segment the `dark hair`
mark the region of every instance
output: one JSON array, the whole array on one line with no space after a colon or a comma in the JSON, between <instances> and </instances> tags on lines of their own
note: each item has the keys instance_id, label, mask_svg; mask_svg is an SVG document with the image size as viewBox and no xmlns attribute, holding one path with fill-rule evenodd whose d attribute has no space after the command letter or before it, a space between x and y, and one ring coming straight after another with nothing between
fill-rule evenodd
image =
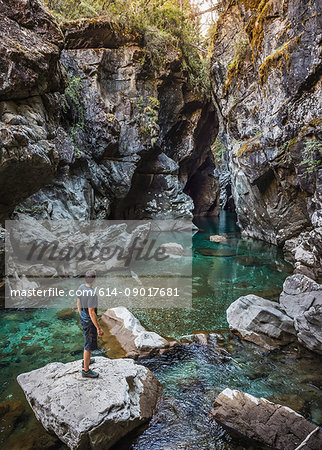
<instances>
[{"instance_id":1,"label":"dark hair","mask_svg":"<svg viewBox=\"0 0 322 450\"><path fill-rule=\"evenodd\" d=\"M86 283L91 283L95 280L96 276L96 271L94 270L90 270L86 271L85 275L85 279Z\"/></svg>"}]
</instances>

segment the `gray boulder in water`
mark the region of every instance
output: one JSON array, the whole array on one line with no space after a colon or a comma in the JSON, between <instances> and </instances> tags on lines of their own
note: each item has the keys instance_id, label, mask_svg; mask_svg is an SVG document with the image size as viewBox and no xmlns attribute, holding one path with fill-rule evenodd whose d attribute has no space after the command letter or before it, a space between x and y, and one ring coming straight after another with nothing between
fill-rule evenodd
<instances>
[{"instance_id":1,"label":"gray boulder in water","mask_svg":"<svg viewBox=\"0 0 322 450\"><path fill-rule=\"evenodd\" d=\"M255 295L248 295L239 298L228 307L227 312L227 319L229 326L233 331L237 331L243 339L250 341L267 348L273 348L279 345L287 343L295 339L295 331L292 319L286 315L283 309L278 303L264 299Z\"/></svg>"},{"instance_id":2,"label":"gray boulder in water","mask_svg":"<svg viewBox=\"0 0 322 450\"><path fill-rule=\"evenodd\" d=\"M246 393L240 391L227 388L219 394L215 401L214 406L211 413L215 420L230 431L237 433L256 442L274 449L280 449L295 450L305 441L305 445L301 448L316 450L320 448L322 433L320 429L290 408L271 402L264 398L258 398Z\"/></svg>"},{"instance_id":3,"label":"gray boulder in water","mask_svg":"<svg viewBox=\"0 0 322 450\"><path fill-rule=\"evenodd\" d=\"M137 427L151 418L162 391L161 385L148 369L140 365L135 364L132 359L118 359L112 360L102 357L95 357L96 361L91 367L101 373L98 379L81 378L81 360L65 364L57 362L49 364L39 369L19 375L17 379L25 394L27 399L37 418L47 431L54 432L70 449L107 449L114 445L118 440Z\"/></svg>"}]
</instances>

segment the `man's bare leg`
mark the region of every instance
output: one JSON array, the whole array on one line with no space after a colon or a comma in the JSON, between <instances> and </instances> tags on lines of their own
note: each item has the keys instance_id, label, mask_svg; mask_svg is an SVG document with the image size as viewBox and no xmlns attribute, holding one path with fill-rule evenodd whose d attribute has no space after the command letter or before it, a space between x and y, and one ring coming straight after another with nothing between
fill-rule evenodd
<instances>
[{"instance_id":1,"label":"man's bare leg","mask_svg":"<svg viewBox=\"0 0 322 450\"><path fill-rule=\"evenodd\" d=\"M90 360L91 356L91 351L85 350L84 348L84 370L87 372L89 369Z\"/></svg>"}]
</instances>

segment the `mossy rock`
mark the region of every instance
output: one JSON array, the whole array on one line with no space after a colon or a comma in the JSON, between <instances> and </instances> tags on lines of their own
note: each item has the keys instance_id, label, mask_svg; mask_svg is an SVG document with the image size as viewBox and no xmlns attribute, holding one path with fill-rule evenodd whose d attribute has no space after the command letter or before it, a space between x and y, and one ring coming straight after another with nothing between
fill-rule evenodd
<instances>
[{"instance_id":1,"label":"mossy rock","mask_svg":"<svg viewBox=\"0 0 322 450\"><path fill-rule=\"evenodd\" d=\"M260 266L264 265L261 259L251 256L239 256L237 260L238 263L246 267Z\"/></svg>"},{"instance_id":2,"label":"mossy rock","mask_svg":"<svg viewBox=\"0 0 322 450\"><path fill-rule=\"evenodd\" d=\"M26 356L39 354L43 349L40 345L33 345L25 347L23 351L22 352L23 355Z\"/></svg>"},{"instance_id":3,"label":"mossy rock","mask_svg":"<svg viewBox=\"0 0 322 450\"><path fill-rule=\"evenodd\" d=\"M75 318L76 316L76 310L72 308L67 308L69 309L64 309L56 313L57 317L61 320L70 320Z\"/></svg>"},{"instance_id":4,"label":"mossy rock","mask_svg":"<svg viewBox=\"0 0 322 450\"><path fill-rule=\"evenodd\" d=\"M199 254L203 256L216 257L229 257L237 255L235 250L223 249L202 248L197 248L196 250Z\"/></svg>"},{"instance_id":5,"label":"mossy rock","mask_svg":"<svg viewBox=\"0 0 322 450\"><path fill-rule=\"evenodd\" d=\"M286 406L297 412L301 412L303 409L305 405L305 399L299 396L292 394L274 394L276 395L271 395L266 399L272 402L280 404L284 406Z\"/></svg>"},{"instance_id":6,"label":"mossy rock","mask_svg":"<svg viewBox=\"0 0 322 450\"><path fill-rule=\"evenodd\" d=\"M0 402L0 411L1 431L1 435L0 442L3 443L6 439L12 432L17 422L21 417L23 413L25 408L22 402L18 400L8 399ZM1 448L10 448L5 446Z\"/></svg>"}]
</instances>

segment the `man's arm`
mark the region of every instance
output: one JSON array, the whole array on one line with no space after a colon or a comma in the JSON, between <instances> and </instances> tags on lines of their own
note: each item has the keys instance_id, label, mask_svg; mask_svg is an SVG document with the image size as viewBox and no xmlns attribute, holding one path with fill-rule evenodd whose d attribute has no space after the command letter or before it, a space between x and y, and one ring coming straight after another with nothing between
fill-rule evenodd
<instances>
[{"instance_id":1,"label":"man's arm","mask_svg":"<svg viewBox=\"0 0 322 450\"><path fill-rule=\"evenodd\" d=\"M81 303L79 298L77 298L77 308L80 316L81 312Z\"/></svg>"},{"instance_id":2,"label":"man's arm","mask_svg":"<svg viewBox=\"0 0 322 450\"><path fill-rule=\"evenodd\" d=\"M103 336L104 332L100 326L98 322L97 316L95 310L95 308L88 308L89 314L92 321L94 325L97 329L97 331L99 336Z\"/></svg>"}]
</instances>

